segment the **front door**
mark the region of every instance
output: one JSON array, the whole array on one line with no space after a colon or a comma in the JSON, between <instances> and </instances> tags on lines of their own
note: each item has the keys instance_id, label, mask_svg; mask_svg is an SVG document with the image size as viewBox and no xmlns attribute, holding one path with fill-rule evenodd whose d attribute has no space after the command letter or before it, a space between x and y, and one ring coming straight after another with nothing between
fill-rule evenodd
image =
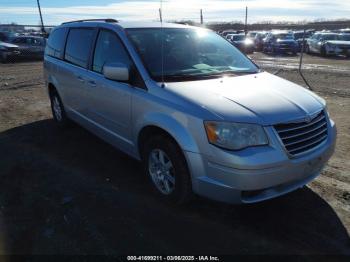
<instances>
[{"instance_id":1,"label":"front door","mask_svg":"<svg viewBox=\"0 0 350 262\"><path fill-rule=\"evenodd\" d=\"M118 140L117 143L123 147L127 147L131 145L131 103L134 90L133 86L128 83L110 80L105 78L103 74L103 66L107 63L123 63L131 68L132 62L120 39L115 32L107 30L100 30L96 41L96 45L92 61L91 71L89 71L89 76L87 80L88 106L88 117L98 125L98 126Z\"/></svg>"}]
</instances>

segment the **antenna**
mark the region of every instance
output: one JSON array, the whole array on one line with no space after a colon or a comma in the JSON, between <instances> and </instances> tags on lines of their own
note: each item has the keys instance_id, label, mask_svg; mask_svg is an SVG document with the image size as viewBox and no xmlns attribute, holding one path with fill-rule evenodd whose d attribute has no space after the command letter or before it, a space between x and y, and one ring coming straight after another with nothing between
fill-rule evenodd
<instances>
[{"instance_id":1,"label":"antenna","mask_svg":"<svg viewBox=\"0 0 350 262\"><path fill-rule=\"evenodd\" d=\"M204 10L200 9L200 22L202 26L203 24L203 11Z\"/></svg>"},{"instance_id":2,"label":"antenna","mask_svg":"<svg viewBox=\"0 0 350 262\"><path fill-rule=\"evenodd\" d=\"M163 9L159 8L159 17L161 23L162 21L162 10Z\"/></svg>"},{"instance_id":3,"label":"antenna","mask_svg":"<svg viewBox=\"0 0 350 262\"><path fill-rule=\"evenodd\" d=\"M248 6L246 6L245 19L245 27L244 32L245 30L245 36L247 36L247 26L248 12Z\"/></svg>"},{"instance_id":4,"label":"antenna","mask_svg":"<svg viewBox=\"0 0 350 262\"><path fill-rule=\"evenodd\" d=\"M162 83L161 87L163 88L165 87L164 78L164 41L163 24L163 19L162 15L163 7L163 0L160 0L160 7L159 11L161 27L161 79Z\"/></svg>"}]
</instances>

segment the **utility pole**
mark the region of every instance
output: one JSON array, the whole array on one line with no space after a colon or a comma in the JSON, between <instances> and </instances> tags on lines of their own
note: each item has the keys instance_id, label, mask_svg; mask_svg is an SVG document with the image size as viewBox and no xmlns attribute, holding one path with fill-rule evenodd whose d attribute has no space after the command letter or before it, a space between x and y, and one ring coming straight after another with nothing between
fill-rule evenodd
<instances>
[{"instance_id":1,"label":"utility pole","mask_svg":"<svg viewBox=\"0 0 350 262\"><path fill-rule=\"evenodd\" d=\"M248 8L246 5L245 19L245 35L246 37L248 32L247 31L247 24L248 12Z\"/></svg>"},{"instance_id":2,"label":"utility pole","mask_svg":"<svg viewBox=\"0 0 350 262\"><path fill-rule=\"evenodd\" d=\"M200 10L200 22L202 26L203 24L203 12L201 8Z\"/></svg>"},{"instance_id":3,"label":"utility pole","mask_svg":"<svg viewBox=\"0 0 350 262\"><path fill-rule=\"evenodd\" d=\"M37 4L38 6L39 12L41 23L41 30L43 34L46 34L45 30L44 25L42 14L39 0L37 0Z\"/></svg>"},{"instance_id":4,"label":"utility pole","mask_svg":"<svg viewBox=\"0 0 350 262\"><path fill-rule=\"evenodd\" d=\"M161 24L163 22L162 15L162 10L163 9L159 8L159 17Z\"/></svg>"}]
</instances>

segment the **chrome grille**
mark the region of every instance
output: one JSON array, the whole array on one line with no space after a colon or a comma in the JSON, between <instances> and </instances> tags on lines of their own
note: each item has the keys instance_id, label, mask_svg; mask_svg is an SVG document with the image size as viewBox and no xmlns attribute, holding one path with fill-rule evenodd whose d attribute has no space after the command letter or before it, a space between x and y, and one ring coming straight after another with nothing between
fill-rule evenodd
<instances>
[{"instance_id":1,"label":"chrome grille","mask_svg":"<svg viewBox=\"0 0 350 262\"><path fill-rule=\"evenodd\" d=\"M295 156L301 154L314 148L319 145L326 140L328 135L327 120L324 111L322 111L315 117L309 122L290 123L284 124L279 124L274 126L274 127L283 143L286 149L290 155Z\"/></svg>"}]
</instances>

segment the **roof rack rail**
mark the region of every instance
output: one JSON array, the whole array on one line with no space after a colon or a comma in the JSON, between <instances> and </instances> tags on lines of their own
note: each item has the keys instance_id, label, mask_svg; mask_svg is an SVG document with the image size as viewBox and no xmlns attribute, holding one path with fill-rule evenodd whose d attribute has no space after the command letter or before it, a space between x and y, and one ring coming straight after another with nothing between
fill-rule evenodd
<instances>
[{"instance_id":1,"label":"roof rack rail","mask_svg":"<svg viewBox=\"0 0 350 262\"><path fill-rule=\"evenodd\" d=\"M61 25L66 24L72 23L85 22L96 22L100 21L110 23L118 23L119 21L114 19L108 18L106 19L88 19L78 20L61 23L63 24Z\"/></svg>"}]
</instances>

